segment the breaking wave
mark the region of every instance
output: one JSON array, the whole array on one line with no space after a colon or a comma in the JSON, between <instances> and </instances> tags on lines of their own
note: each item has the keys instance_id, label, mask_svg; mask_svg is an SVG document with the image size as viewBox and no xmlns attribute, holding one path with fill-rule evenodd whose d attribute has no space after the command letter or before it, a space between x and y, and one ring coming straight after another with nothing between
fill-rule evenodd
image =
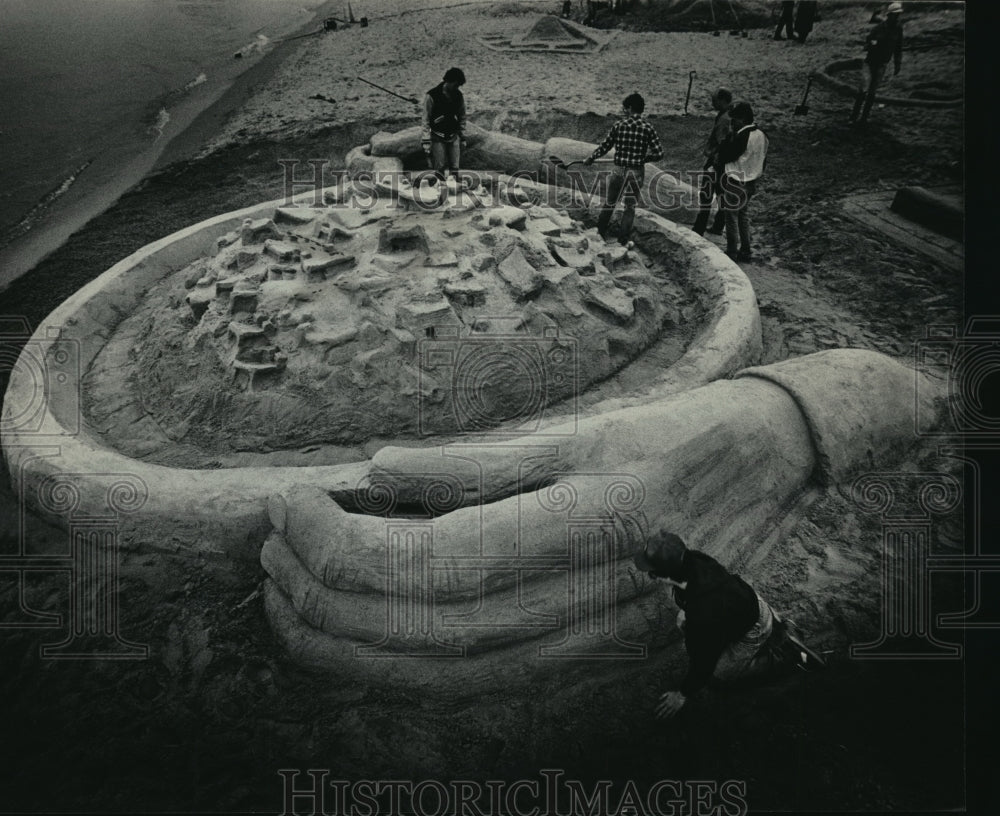
<instances>
[{"instance_id":1,"label":"breaking wave","mask_svg":"<svg viewBox=\"0 0 1000 816\"><path fill-rule=\"evenodd\" d=\"M0 247L5 247L13 241L28 232L49 208L70 189L83 171L95 160L91 158L80 165L54 188L44 195L23 218L0 235Z\"/></svg>"}]
</instances>

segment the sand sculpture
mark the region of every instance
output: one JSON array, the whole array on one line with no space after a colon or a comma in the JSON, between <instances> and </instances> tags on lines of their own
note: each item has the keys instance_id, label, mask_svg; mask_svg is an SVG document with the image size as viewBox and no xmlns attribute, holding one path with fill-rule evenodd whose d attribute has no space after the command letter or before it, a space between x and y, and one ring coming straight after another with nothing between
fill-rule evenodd
<instances>
[{"instance_id":1,"label":"sand sculpture","mask_svg":"<svg viewBox=\"0 0 1000 816\"><path fill-rule=\"evenodd\" d=\"M358 443L376 435L407 436L487 430L505 420L532 422L543 407L571 397L625 365L662 333L675 331L665 306L678 292L667 269L636 251L606 242L562 211L542 204L520 207L502 203L480 183L470 189L455 187L440 203L437 187L414 185L400 173L393 189L371 191L359 185L347 199L322 210L278 207L271 218L249 219L217 240L214 255L194 261L156 287L172 296L135 312L101 352L83 385L94 397L87 408L92 421L104 423L120 450L141 450L143 439L119 410L121 370L105 363L125 346L137 348L134 387L155 410L155 419L184 442L221 450L250 423L260 444L276 449L326 438Z\"/></svg>"},{"instance_id":2,"label":"sand sculpture","mask_svg":"<svg viewBox=\"0 0 1000 816\"><path fill-rule=\"evenodd\" d=\"M664 624L663 596L630 567L629 554L653 529L671 529L733 568L762 562L762 538L810 481L843 481L859 470L882 466L910 443L917 410L924 425L937 408L933 386L884 355L841 349L753 369L762 342L754 294L743 273L715 247L659 215L641 210L635 224L638 251L603 244L589 228L597 203L572 190L496 173L453 184L443 198L402 171L417 147L408 133L380 135L348 156L352 180L306 200L274 202L211 219L141 250L71 297L32 338L14 369L4 406L3 444L13 481L29 506L67 526L65 491L78 512L101 516L125 475L143 500L117 504L116 534L122 545L259 559L267 573L267 610L274 629L296 660L347 677L448 695L473 694L542 677L551 670L592 672L623 659L642 659L651 631ZM126 456L108 444L130 426L183 440L192 420L164 428L120 383L127 378L184 402L189 374L156 367L156 354L199 360L246 401L268 406L278 384L312 378L327 382L333 420L369 392L382 407L405 395L405 377L419 406L429 406L433 433L469 429L455 423L457 390L427 366L438 392L406 367L421 369L417 344L454 353L462 345L498 350L466 381L492 421L415 448L382 443L369 458L319 466L171 467ZM617 388L571 402L554 386L553 402L526 424L514 409L526 401L516 390L525 370L508 366L526 340L547 384L566 373L562 345L573 336L581 383L594 383L637 354L665 328L664 279L672 274L699 303L697 330L682 355L628 387L627 365ZM474 148L496 168L555 152L549 146L479 131ZM135 348L114 339L152 305L160 341ZM477 329L485 307L508 310L517 340ZM276 409L274 439L326 418L315 402L291 423ZM94 398L116 380L121 394L115 410L96 416ZM86 387L73 389L74 369ZM376 414L368 405L351 417Z\"/></svg>"},{"instance_id":3,"label":"sand sculpture","mask_svg":"<svg viewBox=\"0 0 1000 816\"><path fill-rule=\"evenodd\" d=\"M913 438L914 372L879 354L857 350L833 350L740 372L735 380L720 381L659 402L584 419L561 439L531 435L506 444L455 445L417 451L387 448L379 452L351 498L313 488L294 489L269 501L272 531L260 556L268 575L267 608L277 634L298 662L373 684L409 685L450 698L535 682L551 672L584 671L590 675L646 654L644 645L671 623L662 586L635 572L629 556L653 530L681 531L687 541L734 567L766 556L760 545L784 510L813 478L840 483L866 469L882 467ZM920 382L918 411L932 415L935 389Z\"/></svg>"},{"instance_id":4,"label":"sand sculpture","mask_svg":"<svg viewBox=\"0 0 1000 816\"><path fill-rule=\"evenodd\" d=\"M607 32L579 25L569 20L551 15L546 15L536 20L527 30L520 33L506 35L498 34L479 36L479 41L492 50L503 51L530 51L546 53L593 53L602 50L617 32Z\"/></svg>"}]
</instances>

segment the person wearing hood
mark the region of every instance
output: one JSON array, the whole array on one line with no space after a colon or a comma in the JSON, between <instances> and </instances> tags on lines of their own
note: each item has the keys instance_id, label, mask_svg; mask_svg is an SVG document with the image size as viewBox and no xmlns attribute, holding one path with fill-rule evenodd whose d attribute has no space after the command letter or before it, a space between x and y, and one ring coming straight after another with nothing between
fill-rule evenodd
<instances>
[{"instance_id":1,"label":"person wearing hood","mask_svg":"<svg viewBox=\"0 0 1000 816\"><path fill-rule=\"evenodd\" d=\"M633 556L634 565L652 578L664 580L672 586L674 600L679 609L677 625L683 632L690 665L679 689L662 693L656 708L657 718L672 718L691 696L712 681L723 684L772 678L797 665L810 668L822 665L815 654L790 634L788 626L761 596L741 578L729 572L710 556L688 548L680 537L672 533L661 532L649 537L642 550Z\"/></svg>"},{"instance_id":2,"label":"person wearing hood","mask_svg":"<svg viewBox=\"0 0 1000 816\"><path fill-rule=\"evenodd\" d=\"M743 262L752 261L750 227L748 209L750 199L757 192L757 182L764 170L768 147L768 138L755 124L753 110L747 102L738 102L730 110L732 135L719 147L719 158L724 167L721 183L721 204L725 211L727 255L734 260ZM737 251L737 236L740 241Z\"/></svg>"}]
</instances>

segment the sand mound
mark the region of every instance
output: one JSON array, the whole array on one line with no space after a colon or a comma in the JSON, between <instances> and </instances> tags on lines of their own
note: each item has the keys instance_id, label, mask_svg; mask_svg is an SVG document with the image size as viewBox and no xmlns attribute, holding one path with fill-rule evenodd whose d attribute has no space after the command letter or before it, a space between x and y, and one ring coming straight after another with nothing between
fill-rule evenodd
<instances>
[{"instance_id":1,"label":"sand mound","mask_svg":"<svg viewBox=\"0 0 1000 816\"><path fill-rule=\"evenodd\" d=\"M572 401L589 386L617 371L658 338L671 310L662 270L636 251L607 243L563 212L541 204L523 208L494 203L485 187L454 193L442 207L435 188L412 188L404 178L398 196L372 198L370 189L325 209L278 208L271 219L250 220L217 240L215 254L180 270L146 298L146 306L124 322L102 355L115 355L132 348L129 378L143 405L153 406L155 423L175 440L219 453L248 446L278 450L318 441L355 445L374 436L405 436L489 430L505 422L513 433L532 429L547 405ZM97 365L87 387L91 395L112 393L98 377L121 377L120 367ZM104 425L117 406L95 402L88 409L93 423ZM110 435L127 450L134 425Z\"/></svg>"}]
</instances>

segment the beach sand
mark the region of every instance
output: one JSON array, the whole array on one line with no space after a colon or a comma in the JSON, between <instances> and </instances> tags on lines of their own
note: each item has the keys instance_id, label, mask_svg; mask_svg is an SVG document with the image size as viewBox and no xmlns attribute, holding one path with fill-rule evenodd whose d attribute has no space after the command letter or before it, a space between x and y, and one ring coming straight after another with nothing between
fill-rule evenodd
<instances>
[{"instance_id":1,"label":"beach sand","mask_svg":"<svg viewBox=\"0 0 1000 816\"><path fill-rule=\"evenodd\" d=\"M558 768L590 790L597 779L738 781L756 810L942 810L960 807L965 796L965 669L962 661L856 661L847 657L850 645L875 639L880 625L881 520L858 510L847 487L811 490L792 510L757 589L803 627L832 664L826 672L760 690L698 698L668 727L649 716L659 692L677 681L639 665L615 682L546 687L528 699L499 695L465 706L430 705L417 694L391 697L291 666L271 638L256 589L262 576L258 566L145 553L123 555L122 631L151 647L150 660L133 663L40 661L37 632L11 629L0 640L6 680L3 719L12 733L31 734L29 750L12 740L3 755L11 774L6 805L12 809L281 810L287 793L277 769L330 768L330 779L538 779L539 768ZM908 361L929 324L962 324L963 278L911 249L846 217L840 200L848 194L913 184L960 187L964 163L962 110L877 109L866 132L845 126L851 100L814 86L808 116L794 116L808 73L834 60L858 56L871 9L839 7L824 13L806 45L771 40L773 27L751 30L748 39L704 33L617 33L602 53L586 56L498 54L477 43L480 33L524 31L546 5L471 3L399 14L396 3L365 3L370 24L308 38L249 72L166 149L153 173L6 291L10 310L37 323L66 296L134 249L197 220L281 195L280 157L326 157L334 161L378 131L417 124L416 107L357 81L358 76L418 99L453 64L465 69L470 117L480 125L538 139L554 135L596 141L607 131L624 95L639 89L666 150L663 168L697 169L711 117L707 96L720 84L752 102L771 141L766 183L753 205L756 261L743 267L759 295L766 362L837 346L870 348ZM908 52L895 88L962 75L961 48ZM904 472L956 472L957 464L938 451L946 439L924 439L900 466ZM960 10L911 15L906 32L915 38L964 23ZM25 535L40 549L65 547L65 533L28 518ZM38 608L60 607L66 590L42 576L28 594ZM934 546L962 550L962 519L946 518L935 529ZM935 583L943 611L962 603L962 581ZM59 768L58 780L40 790L37 769ZM5 476L0 506L13 515L17 508ZM2 587L4 608L17 608L16 585ZM687 117L683 106L691 70L696 73Z\"/></svg>"}]
</instances>

